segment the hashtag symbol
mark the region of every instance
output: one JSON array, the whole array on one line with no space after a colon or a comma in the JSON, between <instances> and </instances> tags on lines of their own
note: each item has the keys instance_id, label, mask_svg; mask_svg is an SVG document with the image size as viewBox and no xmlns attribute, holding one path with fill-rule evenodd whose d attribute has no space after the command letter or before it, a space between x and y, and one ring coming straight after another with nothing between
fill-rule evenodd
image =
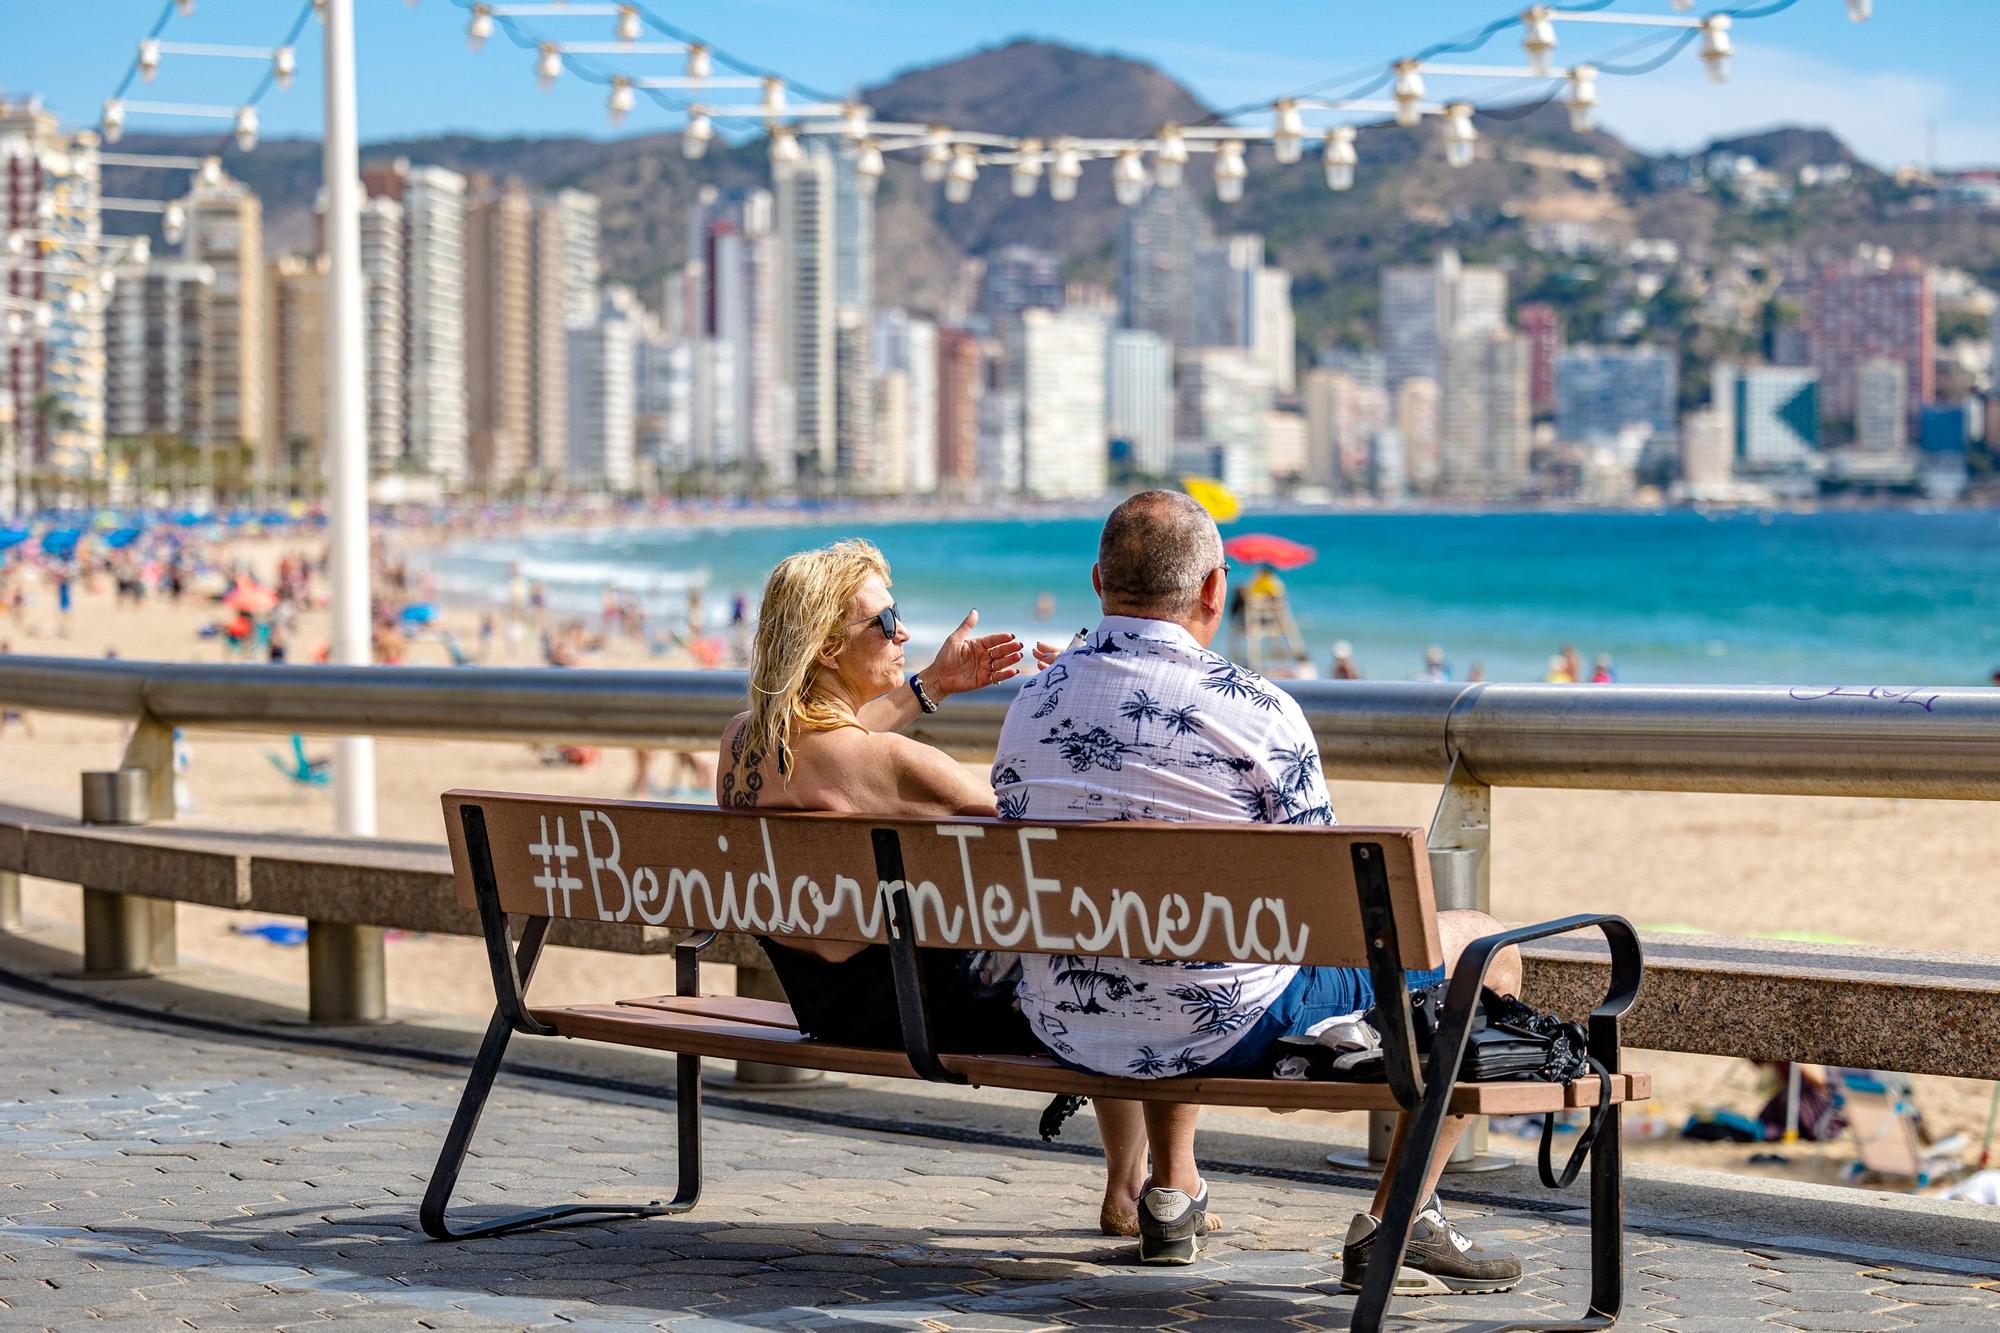
<instances>
[{"instance_id":1,"label":"hashtag symbol","mask_svg":"<svg viewBox=\"0 0 2000 1333\"><path fill-rule=\"evenodd\" d=\"M555 915L555 891L560 882L555 872L555 861L556 847L550 844L547 816L540 816L539 840L531 844L527 852L540 860L542 869L531 881L534 887L545 890L548 915ZM562 823L558 820L557 843L562 843Z\"/></svg>"},{"instance_id":2,"label":"hashtag symbol","mask_svg":"<svg viewBox=\"0 0 2000 1333\"><path fill-rule=\"evenodd\" d=\"M563 896L561 915L565 917L570 915L570 895L583 887L583 881L569 870L570 863L578 854L578 848L568 843L566 838L563 819L559 816L556 823L556 839L548 850L555 863L555 873L552 890L549 895L550 915L557 915L554 905L553 890L560 890Z\"/></svg>"}]
</instances>

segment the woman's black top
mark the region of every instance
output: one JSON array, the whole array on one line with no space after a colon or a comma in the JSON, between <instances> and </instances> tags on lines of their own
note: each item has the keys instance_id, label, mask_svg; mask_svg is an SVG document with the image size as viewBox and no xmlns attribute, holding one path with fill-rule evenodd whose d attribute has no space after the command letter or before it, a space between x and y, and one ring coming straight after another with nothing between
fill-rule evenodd
<instances>
[{"instance_id":1,"label":"woman's black top","mask_svg":"<svg viewBox=\"0 0 2000 1333\"><path fill-rule=\"evenodd\" d=\"M802 1033L814 1039L846 1045L901 1050L903 1045L890 952L886 944L872 944L844 962L829 962L766 938L758 940L777 975ZM934 1039L940 1052L1041 1054L1040 1048L1013 999L1018 962L997 977L987 976L990 953L947 949L919 949Z\"/></svg>"}]
</instances>

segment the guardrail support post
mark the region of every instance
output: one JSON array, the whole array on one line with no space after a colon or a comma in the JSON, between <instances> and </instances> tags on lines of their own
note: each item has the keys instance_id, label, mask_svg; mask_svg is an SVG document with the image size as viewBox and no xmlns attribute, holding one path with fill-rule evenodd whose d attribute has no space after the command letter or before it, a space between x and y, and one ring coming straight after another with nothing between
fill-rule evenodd
<instances>
[{"instance_id":1,"label":"guardrail support post","mask_svg":"<svg viewBox=\"0 0 2000 1333\"><path fill-rule=\"evenodd\" d=\"M84 887L82 893L84 943L82 976L116 980L141 977L177 964L175 904L171 901ZM85 824L135 825L151 822L157 810L164 819L172 815L172 730L150 718L141 719L127 748L125 764L116 770L83 773L81 780L81 818ZM164 789L164 805L155 804L155 792Z\"/></svg>"},{"instance_id":2,"label":"guardrail support post","mask_svg":"<svg viewBox=\"0 0 2000 1333\"><path fill-rule=\"evenodd\" d=\"M1455 756L1430 829L1427 844L1436 905L1441 910L1491 910L1491 788L1468 773L1461 758ZM1513 1164L1511 1157L1487 1152L1486 1117L1474 1117L1445 1165L1447 1174L1498 1170ZM1396 1117L1393 1113L1369 1113L1366 1157L1349 1149L1327 1155L1334 1164L1382 1169L1388 1161Z\"/></svg>"},{"instance_id":3,"label":"guardrail support post","mask_svg":"<svg viewBox=\"0 0 2000 1333\"><path fill-rule=\"evenodd\" d=\"M309 1019L315 1023L341 1024L374 1023L387 1020L384 929L375 926L308 921Z\"/></svg>"},{"instance_id":4,"label":"guardrail support post","mask_svg":"<svg viewBox=\"0 0 2000 1333\"><path fill-rule=\"evenodd\" d=\"M19 875L13 871L0 871L0 933L21 933L24 927L24 920Z\"/></svg>"}]
</instances>

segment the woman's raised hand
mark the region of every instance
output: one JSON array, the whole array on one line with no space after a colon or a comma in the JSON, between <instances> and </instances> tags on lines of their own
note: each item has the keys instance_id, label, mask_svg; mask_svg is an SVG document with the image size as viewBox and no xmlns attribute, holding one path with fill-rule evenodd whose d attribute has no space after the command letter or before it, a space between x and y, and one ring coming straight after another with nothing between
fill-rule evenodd
<instances>
[{"instance_id":1,"label":"woman's raised hand","mask_svg":"<svg viewBox=\"0 0 2000 1333\"><path fill-rule=\"evenodd\" d=\"M1023 653L1022 643L1013 635L1005 632L974 637L980 613L971 610L958 628L945 640L934 661L920 673L927 692L940 701L947 695L967 692L995 684L1018 675Z\"/></svg>"}]
</instances>

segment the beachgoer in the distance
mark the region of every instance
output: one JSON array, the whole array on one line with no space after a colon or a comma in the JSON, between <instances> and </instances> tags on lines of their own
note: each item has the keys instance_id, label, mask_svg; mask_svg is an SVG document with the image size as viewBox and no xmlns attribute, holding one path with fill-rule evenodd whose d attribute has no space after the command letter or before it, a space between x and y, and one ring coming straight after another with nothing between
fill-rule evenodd
<instances>
[{"instance_id":1,"label":"beachgoer in the distance","mask_svg":"<svg viewBox=\"0 0 2000 1333\"><path fill-rule=\"evenodd\" d=\"M1485 682L1486 674L1483 661L1475 660L1469 664L1465 678L1467 684Z\"/></svg>"},{"instance_id":2,"label":"beachgoer in the distance","mask_svg":"<svg viewBox=\"0 0 2000 1333\"><path fill-rule=\"evenodd\" d=\"M1598 653L1595 658L1590 682L1596 684L1615 683L1616 679L1611 656L1607 653Z\"/></svg>"},{"instance_id":3,"label":"beachgoer in the distance","mask_svg":"<svg viewBox=\"0 0 2000 1333\"><path fill-rule=\"evenodd\" d=\"M1084 645L1064 651L1047 672L1024 683L1004 721L993 767L1001 817L1035 822L1116 820L1331 825L1334 819L1313 732L1297 700L1210 649L1225 617L1228 566L1213 517L1186 494L1151 490L1126 500L1106 519L1091 577L1105 614ZM1023 1014L1060 1063L1092 1073L1148 1079L1183 1075L1256 1078L1268 1074L1276 1039L1372 1006L1376 994L1367 969L1025 954L1019 991ZM1209 1193L1194 1156L1198 1106L1167 1101L1097 1104L1114 1186L1135 1187L1142 1262L1191 1263L1208 1228ZM1520 1281L1519 1261L1481 1250L1449 1224L1432 1192L1466 1120L1447 1120L1395 1291L1402 1294L1504 1291ZM1354 1215L1343 1251L1343 1287L1359 1288L1386 1203L1388 1171L1368 1212ZM1502 927L1482 912L1439 912L1438 923L1447 970L1467 943ZM1519 988L1519 955L1511 949L1498 954L1486 983L1504 994ZM1103 974L1088 1007L1075 1003L1078 969Z\"/></svg>"},{"instance_id":4,"label":"beachgoer in the distance","mask_svg":"<svg viewBox=\"0 0 2000 1333\"><path fill-rule=\"evenodd\" d=\"M1423 668L1416 677L1417 681L1430 682L1449 682L1452 678L1451 667L1447 661L1441 646L1434 644L1426 648Z\"/></svg>"},{"instance_id":5,"label":"beachgoer in the distance","mask_svg":"<svg viewBox=\"0 0 2000 1333\"><path fill-rule=\"evenodd\" d=\"M1564 656L1559 653L1549 658L1543 679L1545 683L1575 683L1576 677L1572 673Z\"/></svg>"},{"instance_id":6,"label":"beachgoer in the distance","mask_svg":"<svg viewBox=\"0 0 2000 1333\"><path fill-rule=\"evenodd\" d=\"M1573 643L1564 643L1560 650L1564 670L1572 682L1585 679L1580 654Z\"/></svg>"},{"instance_id":7,"label":"beachgoer in the distance","mask_svg":"<svg viewBox=\"0 0 2000 1333\"><path fill-rule=\"evenodd\" d=\"M1358 680L1362 677L1353 659L1353 647L1348 641L1342 640L1334 643L1332 650L1331 678L1337 680Z\"/></svg>"}]
</instances>

